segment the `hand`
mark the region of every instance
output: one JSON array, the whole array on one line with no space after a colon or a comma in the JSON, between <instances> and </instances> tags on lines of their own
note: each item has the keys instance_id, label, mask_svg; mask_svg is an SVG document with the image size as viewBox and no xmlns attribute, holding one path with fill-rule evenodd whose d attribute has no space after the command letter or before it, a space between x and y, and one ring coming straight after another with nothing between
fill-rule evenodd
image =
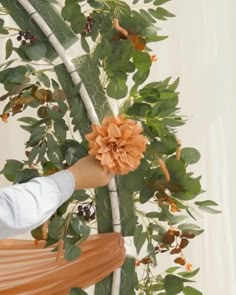
<instances>
[{"instance_id":1,"label":"hand","mask_svg":"<svg viewBox=\"0 0 236 295\"><path fill-rule=\"evenodd\" d=\"M94 159L96 158L92 156L88 156L81 159L68 169L73 175L75 179L75 189L81 189L94 188L104 186L108 184L111 179L112 179L113 175L104 171L100 164L98 160Z\"/></svg>"}]
</instances>

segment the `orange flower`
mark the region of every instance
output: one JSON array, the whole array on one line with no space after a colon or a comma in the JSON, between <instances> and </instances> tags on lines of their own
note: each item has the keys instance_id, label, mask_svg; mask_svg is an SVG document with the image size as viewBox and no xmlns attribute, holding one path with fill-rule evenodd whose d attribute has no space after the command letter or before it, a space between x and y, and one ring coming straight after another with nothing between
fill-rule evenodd
<instances>
[{"instance_id":1,"label":"orange flower","mask_svg":"<svg viewBox=\"0 0 236 295\"><path fill-rule=\"evenodd\" d=\"M0 116L3 122L7 123L8 119L10 115L8 112L6 113L4 113L1 115Z\"/></svg>"},{"instance_id":2,"label":"orange flower","mask_svg":"<svg viewBox=\"0 0 236 295\"><path fill-rule=\"evenodd\" d=\"M192 271L192 264L188 263L187 263L185 267L187 271Z\"/></svg>"},{"instance_id":3,"label":"orange flower","mask_svg":"<svg viewBox=\"0 0 236 295\"><path fill-rule=\"evenodd\" d=\"M119 21L116 17L113 21L113 25L114 27L117 31L118 32L126 38L130 40L133 44L136 51L143 51L145 48L146 44L146 40L142 37L133 34L129 34L129 32L124 28L119 25Z\"/></svg>"},{"instance_id":4,"label":"orange flower","mask_svg":"<svg viewBox=\"0 0 236 295\"><path fill-rule=\"evenodd\" d=\"M141 158L143 158L143 153L146 149L146 138L140 134L143 130L136 122L130 119L125 119L122 115L117 117L108 117L104 119L101 126L94 124L93 123L92 128L93 132L86 135L86 139L88 140L90 149L89 152L90 155L94 155L101 163L105 170L114 174L125 174L136 169L140 163Z\"/></svg>"},{"instance_id":5,"label":"orange flower","mask_svg":"<svg viewBox=\"0 0 236 295\"><path fill-rule=\"evenodd\" d=\"M136 35L132 35L127 38L133 43L133 44L136 51L143 51L145 48L146 44L146 40L143 38Z\"/></svg>"},{"instance_id":6,"label":"orange flower","mask_svg":"<svg viewBox=\"0 0 236 295\"><path fill-rule=\"evenodd\" d=\"M151 58L152 62L156 62L157 60L157 56L155 55L151 55Z\"/></svg>"}]
</instances>

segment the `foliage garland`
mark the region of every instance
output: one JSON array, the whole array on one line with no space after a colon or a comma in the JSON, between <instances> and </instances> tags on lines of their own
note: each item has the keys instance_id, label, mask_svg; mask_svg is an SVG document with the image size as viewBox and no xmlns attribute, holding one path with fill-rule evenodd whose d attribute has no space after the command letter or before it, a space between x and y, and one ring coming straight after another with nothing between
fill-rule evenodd
<instances>
[{"instance_id":1,"label":"foliage garland","mask_svg":"<svg viewBox=\"0 0 236 295\"><path fill-rule=\"evenodd\" d=\"M197 224L194 211L199 209L211 213L220 213L214 207L216 203L210 200L196 201L202 192L200 178L189 172L189 166L200 160L200 154L195 148L182 148L175 129L185 123L179 112L177 90L179 79L172 81L171 77L164 80L143 85L149 76L152 64L157 59L149 46L150 43L164 40L168 36L160 36L156 25L174 15L162 6L171 0L134 0L132 4L117 0L66 0L62 7L55 1L29 1L46 22L63 46L67 48L79 40L85 54L72 60L76 70L81 78L81 83L75 86L64 65L55 63L56 52L37 24L28 17L27 13L17 1L0 0L0 12L3 16L0 20L0 33L6 40L6 61L0 65L0 81L6 91L0 100L6 102L1 118L4 123L13 116L23 113L26 108L33 108L38 112L36 117L20 117L21 127L31 135L26 143L26 161L8 159L1 172L12 183L21 183L40 175L47 175L71 165L76 161L87 154L88 146L84 136L90 131L90 120L81 98L80 89L85 87L93 103L99 119L112 114L107 96L114 99L125 99L119 112L141 124L149 143L143 160L137 169L127 175L117 176L116 181L119 196L122 231L123 236L133 236L134 242L137 252L137 259L128 257L122 269L120 294L167 294L198 295L202 293L189 285L199 269L192 270L191 265L186 259L183 252L190 242L203 231ZM111 205L108 186L94 191L75 191L72 197L56 211L49 221L47 238L45 234L45 224L31 232L36 240L46 239L48 246L58 241L63 241L65 259L74 260L80 255L79 244L88 237L96 219L99 232L112 231ZM173 261L177 266L170 267L163 273L158 273L158 257L163 253L173 256ZM95 294L110 294L112 285L110 276L96 285ZM19 27L11 28L4 25L4 15L11 15ZM86 294L82 289L72 288L70 294ZM142 268L145 275L141 276L136 273L136 268ZM43 61L48 66L40 70L38 64ZM79 130L81 141L74 138Z\"/></svg>"}]
</instances>

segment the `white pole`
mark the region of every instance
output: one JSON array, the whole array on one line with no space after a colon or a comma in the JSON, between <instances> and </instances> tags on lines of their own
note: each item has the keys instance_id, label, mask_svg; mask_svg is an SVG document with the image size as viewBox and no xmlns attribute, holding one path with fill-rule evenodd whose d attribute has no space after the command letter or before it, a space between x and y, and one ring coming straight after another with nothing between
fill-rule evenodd
<instances>
[{"instance_id":1,"label":"white pole","mask_svg":"<svg viewBox=\"0 0 236 295\"><path fill-rule=\"evenodd\" d=\"M83 84L75 66L74 65L67 54L64 48L59 41L45 21L41 16L35 9L28 0L17 0L23 8L27 11L30 16L37 24L43 32L50 42L59 56L62 60L75 85L81 84L79 92L82 100L87 111L88 117L92 123L99 124L99 120L91 100L84 85ZM111 204L112 209L113 227L114 232L121 232L121 226L119 205L119 201L115 179L113 178L110 182L108 186L109 187ZM121 269L119 268L113 272L112 292L111 295L119 295L120 285Z\"/></svg>"}]
</instances>

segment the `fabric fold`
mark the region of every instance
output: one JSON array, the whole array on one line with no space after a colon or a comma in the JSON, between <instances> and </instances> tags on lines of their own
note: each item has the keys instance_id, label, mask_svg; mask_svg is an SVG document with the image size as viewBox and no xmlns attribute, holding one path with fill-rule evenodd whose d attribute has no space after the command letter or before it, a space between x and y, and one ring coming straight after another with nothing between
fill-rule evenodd
<instances>
[{"instance_id":1,"label":"fabric fold","mask_svg":"<svg viewBox=\"0 0 236 295\"><path fill-rule=\"evenodd\" d=\"M125 251L123 237L118 233L106 233L104 234L92 235L84 242L80 246L82 253L80 257L73 261L66 261L63 257L56 263L57 252L51 252L52 248L44 248L46 242L41 242L36 246L33 241L8 239L0 241L0 295L51 295L56 294L61 295L65 295L69 293L70 288L75 287L85 288L96 283L111 273L117 268L121 267L125 259Z\"/></svg>"}]
</instances>

